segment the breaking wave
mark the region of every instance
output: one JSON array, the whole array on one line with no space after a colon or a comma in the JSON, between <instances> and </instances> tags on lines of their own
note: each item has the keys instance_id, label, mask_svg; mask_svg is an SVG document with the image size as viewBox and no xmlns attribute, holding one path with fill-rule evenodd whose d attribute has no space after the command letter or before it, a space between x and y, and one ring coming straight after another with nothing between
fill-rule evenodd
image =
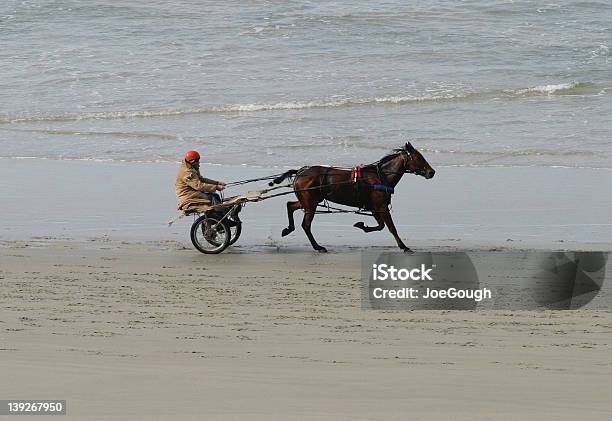
<instances>
[{"instance_id":1,"label":"breaking wave","mask_svg":"<svg viewBox=\"0 0 612 421\"><path fill-rule=\"evenodd\" d=\"M382 97L328 100L320 100L304 101L252 104L237 104L195 109L148 111L125 111L90 113L41 116L28 116L0 119L0 123L6 124L28 122L68 122L84 120L104 120L174 116L182 116L198 114L250 112L285 110L296 110L318 108L331 108L383 104L399 104L444 101L460 99L468 95L454 94L445 94L443 95L421 96L386 96Z\"/></svg>"},{"instance_id":2,"label":"breaking wave","mask_svg":"<svg viewBox=\"0 0 612 421\"><path fill-rule=\"evenodd\" d=\"M442 94L444 95L420 96L390 96L367 98L357 98L353 99L349 98L329 101L323 100L317 100L301 102L282 102L274 104L244 104L232 105L220 107L214 107L211 111L220 112L249 112L275 110L294 110L314 108L330 108L380 104L400 104L426 102L437 102L461 99L467 97L469 94Z\"/></svg>"},{"instance_id":3,"label":"breaking wave","mask_svg":"<svg viewBox=\"0 0 612 421\"><path fill-rule=\"evenodd\" d=\"M421 96L409 95L392 95L376 97L329 99L318 99L302 101L292 101L272 103L254 103L213 106L206 108L168 110L95 112L78 114L27 116L21 116L0 118L0 124L24 123L29 122L72 122L84 120L107 120L182 116L221 113L244 113L268 111L299 110L309 109L385 105L399 105L487 99L502 97L511 97L518 98L527 96L546 95L565 95L602 93L612 88L607 86L600 86L587 82L571 82L567 83L534 86L526 88L485 91L481 92L465 92L434 94Z\"/></svg>"},{"instance_id":4,"label":"breaking wave","mask_svg":"<svg viewBox=\"0 0 612 421\"><path fill-rule=\"evenodd\" d=\"M579 90L596 86L594 84L585 82L571 82L569 83L542 85L530 87L522 89L512 90L505 90L504 92L508 94L520 95L533 95L544 94L551 95L559 92L564 93L570 93L574 91L579 94Z\"/></svg>"}]
</instances>

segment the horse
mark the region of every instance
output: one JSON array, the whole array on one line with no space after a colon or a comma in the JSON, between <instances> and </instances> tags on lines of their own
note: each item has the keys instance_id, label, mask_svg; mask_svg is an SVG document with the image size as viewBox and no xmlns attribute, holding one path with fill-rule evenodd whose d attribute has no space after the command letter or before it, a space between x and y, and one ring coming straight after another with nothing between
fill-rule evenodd
<instances>
[{"instance_id":1,"label":"horse","mask_svg":"<svg viewBox=\"0 0 612 421\"><path fill-rule=\"evenodd\" d=\"M287 178L293 178L293 188L298 200L287 202L287 207L289 226L282 231L283 238L295 230L293 214L298 209L304 209L304 217L301 225L314 249L319 252L327 252L326 248L317 243L311 231L311 226L318 204L325 200L335 203L368 211L377 220L378 226L367 226L362 222L357 222L353 226L366 232L381 231L386 225L396 241L399 248L405 252L413 252L399 237L389 210L391 195L404 174L411 173L429 179L433 178L435 171L418 151L408 141L404 146L396 149L390 154L371 164L351 169L345 169L323 166L309 166L287 171L272 181L270 185L279 184Z\"/></svg>"}]
</instances>

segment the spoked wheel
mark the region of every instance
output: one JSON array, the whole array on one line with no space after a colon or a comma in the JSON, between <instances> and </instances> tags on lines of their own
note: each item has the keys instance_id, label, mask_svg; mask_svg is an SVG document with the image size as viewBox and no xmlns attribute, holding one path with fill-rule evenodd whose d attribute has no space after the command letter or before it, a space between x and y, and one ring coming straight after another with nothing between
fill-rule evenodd
<instances>
[{"instance_id":1,"label":"spoked wheel","mask_svg":"<svg viewBox=\"0 0 612 421\"><path fill-rule=\"evenodd\" d=\"M217 216L211 215L203 215L195 221L191 228L191 239L194 246L201 252L207 254L217 254L223 251L229 246L231 237L231 231L226 221Z\"/></svg>"},{"instance_id":2,"label":"spoked wheel","mask_svg":"<svg viewBox=\"0 0 612 421\"><path fill-rule=\"evenodd\" d=\"M228 218L227 218L222 221L229 227L230 233L230 238L229 245L233 245L239 238L241 234L241 227L242 223L240 220L236 220Z\"/></svg>"}]
</instances>

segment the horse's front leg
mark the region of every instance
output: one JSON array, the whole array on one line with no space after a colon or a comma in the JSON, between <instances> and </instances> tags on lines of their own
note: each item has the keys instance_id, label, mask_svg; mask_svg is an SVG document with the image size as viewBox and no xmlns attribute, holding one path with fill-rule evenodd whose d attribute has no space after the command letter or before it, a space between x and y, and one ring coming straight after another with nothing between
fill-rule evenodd
<instances>
[{"instance_id":1,"label":"horse's front leg","mask_svg":"<svg viewBox=\"0 0 612 421\"><path fill-rule=\"evenodd\" d=\"M287 209L289 224L287 228L283 229L282 233L281 234L283 237L289 234L295 230L294 221L294 217L293 215L296 210L301 208L302 207L300 202L298 201L294 201L292 202L287 202Z\"/></svg>"},{"instance_id":2,"label":"horse's front leg","mask_svg":"<svg viewBox=\"0 0 612 421\"><path fill-rule=\"evenodd\" d=\"M399 248L408 253L412 253L412 250L404 244L398 234L390 213L388 209L386 209L380 213L383 219L389 230L394 237L397 243Z\"/></svg>"},{"instance_id":3,"label":"horse's front leg","mask_svg":"<svg viewBox=\"0 0 612 421\"><path fill-rule=\"evenodd\" d=\"M358 222L353 225L353 226L362 230L367 233L375 231L380 231L384 229L385 223L383 218L380 212L376 211L374 211L372 216L375 218L378 223L378 225L374 227L370 227L365 225L364 222Z\"/></svg>"}]
</instances>

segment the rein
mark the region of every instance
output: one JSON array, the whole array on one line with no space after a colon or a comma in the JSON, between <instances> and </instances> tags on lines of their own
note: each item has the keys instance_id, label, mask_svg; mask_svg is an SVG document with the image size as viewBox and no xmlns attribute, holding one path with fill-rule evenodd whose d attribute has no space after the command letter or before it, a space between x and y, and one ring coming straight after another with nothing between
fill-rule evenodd
<instances>
[{"instance_id":1,"label":"rein","mask_svg":"<svg viewBox=\"0 0 612 421\"><path fill-rule=\"evenodd\" d=\"M364 169L371 167L375 168L382 182L384 178L380 175L389 175L398 174L415 173L411 171L385 171L382 166L400 154L402 152L397 152L382 158L370 164L359 167L359 168ZM263 177L234 181L226 184L227 187L242 185L255 182L274 179L284 174L282 173L272 175ZM332 175L339 174L352 170L348 168L334 167L330 166L326 172L326 175ZM302 174L298 173L292 177L298 177ZM333 185L338 183L332 183L324 186ZM304 170L309 167L303 167ZM335 174L334 171L338 171Z\"/></svg>"},{"instance_id":2,"label":"rein","mask_svg":"<svg viewBox=\"0 0 612 421\"><path fill-rule=\"evenodd\" d=\"M228 183L226 183L226 186L234 186L246 184L254 182L273 179L283 174L282 173L263 177L250 179L240 180Z\"/></svg>"}]
</instances>

